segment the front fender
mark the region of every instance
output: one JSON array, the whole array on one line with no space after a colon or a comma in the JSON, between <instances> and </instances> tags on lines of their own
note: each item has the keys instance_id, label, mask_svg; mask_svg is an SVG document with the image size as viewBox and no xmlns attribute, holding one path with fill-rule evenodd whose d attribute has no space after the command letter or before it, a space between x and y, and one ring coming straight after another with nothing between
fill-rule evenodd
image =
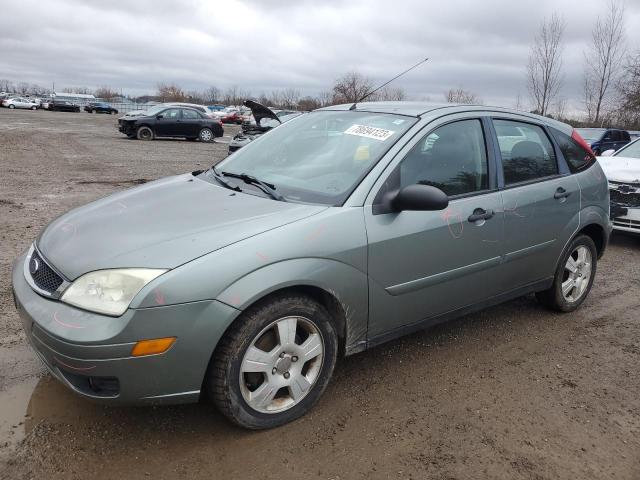
<instances>
[{"instance_id":1,"label":"front fender","mask_svg":"<svg viewBox=\"0 0 640 480\"><path fill-rule=\"evenodd\" d=\"M289 287L300 286L310 286L319 288L330 294L341 304L345 317L345 344L348 348L366 339L368 315L367 277L364 273L347 264L325 258L299 258L272 264L252 272L236 281L217 296L217 300L238 309L243 310L270 293Z\"/></svg>"}]
</instances>

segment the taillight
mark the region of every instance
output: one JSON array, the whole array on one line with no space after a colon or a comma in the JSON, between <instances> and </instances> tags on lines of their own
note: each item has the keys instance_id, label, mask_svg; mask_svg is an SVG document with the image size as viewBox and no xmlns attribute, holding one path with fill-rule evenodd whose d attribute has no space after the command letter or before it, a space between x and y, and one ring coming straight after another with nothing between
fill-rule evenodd
<instances>
[{"instance_id":1,"label":"taillight","mask_svg":"<svg viewBox=\"0 0 640 480\"><path fill-rule=\"evenodd\" d=\"M577 143L592 156L595 156L590 146L581 136L575 129L572 132L571 138Z\"/></svg>"}]
</instances>

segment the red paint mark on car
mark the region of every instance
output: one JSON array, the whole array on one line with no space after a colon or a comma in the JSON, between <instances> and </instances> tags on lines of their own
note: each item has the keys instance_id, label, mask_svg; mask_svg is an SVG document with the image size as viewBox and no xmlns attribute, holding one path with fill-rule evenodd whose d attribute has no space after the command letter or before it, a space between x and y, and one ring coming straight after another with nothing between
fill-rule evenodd
<instances>
[{"instance_id":1,"label":"red paint mark on car","mask_svg":"<svg viewBox=\"0 0 640 480\"><path fill-rule=\"evenodd\" d=\"M61 321L58 317L58 314L56 310L53 315L53 320L57 323L67 328L80 329L86 328L85 327L85 326L74 324L69 323Z\"/></svg>"}]
</instances>

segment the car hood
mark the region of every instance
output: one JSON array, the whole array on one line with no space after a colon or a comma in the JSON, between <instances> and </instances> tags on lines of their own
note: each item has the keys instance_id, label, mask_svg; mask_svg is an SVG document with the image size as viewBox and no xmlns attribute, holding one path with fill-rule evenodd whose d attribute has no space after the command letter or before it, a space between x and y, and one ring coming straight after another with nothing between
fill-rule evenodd
<instances>
[{"instance_id":1,"label":"car hood","mask_svg":"<svg viewBox=\"0 0 640 480\"><path fill-rule=\"evenodd\" d=\"M257 102L250 100L246 100L242 103L251 110L254 117L257 125L260 125L261 120L265 118L269 118L278 121L278 123L282 123L278 116L269 108Z\"/></svg>"},{"instance_id":2,"label":"car hood","mask_svg":"<svg viewBox=\"0 0 640 480\"><path fill-rule=\"evenodd\" d=\"M598 160L608 180L629 183L640 183L640 159L629 157L614 156L610 157L598 157Z\"/></svg>"},{"instance_id":3,"label":"car hood","mask_svg":"<svg viewBox=\"0 0 640 480\"><path fill-rule=\"evenodd\" d=\"M73 210L50 223L37 239L37 246L47 260L70 280L90 271L111 268L139 267L144 268L174 268L198 257L250 237L324 211L326 207L288 203L244 193L237 193L188 174L160 180L118 193Z\"/></svg>"}]
</instances>

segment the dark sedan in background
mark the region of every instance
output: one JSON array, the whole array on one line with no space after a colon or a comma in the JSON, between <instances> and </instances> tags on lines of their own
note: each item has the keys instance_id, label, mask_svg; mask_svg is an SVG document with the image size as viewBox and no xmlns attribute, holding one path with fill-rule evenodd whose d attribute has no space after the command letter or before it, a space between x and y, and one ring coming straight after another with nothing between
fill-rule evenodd
<instances>
[{"instance_id":1,"label":"dark sedan in background","mask_svg":"<svg viewBox=\"0 0 640 480\"><path fill-rule=\"evenodd\" d=\"M79 106L73 103L66 101L53 101L49 103L48 110L52 111L71 112L79 112L81 111Z\"/></svg>"},{"instance_id":2,"label":"dark sedan in background","mask_svg":"<svg viewBox=\"0 0 640 480\"><path fill-rule=\"evenodd\" d=\"M114 114L118 114L118 110L112 107L110 104L102 102L95 103L90 103L84 107L84 110L89 113L99 113Z\"/></svg>"},{"instance_id":3,"label":"dark sedan in background","mask_svg":"<svg viewBox=\"0 0 640 480\"><path fill-rule=\"evenodd\" d=\"M148 110L144 116L130 117L121 117L118 121L118 130L131 138L137 138L141 140L152 140L159 137L170 137L185 138L189 140L199 140L205 142L211 142L214 138L223 136L222 123L218 120L206 116L195 108L161 105Z\"/></svg>"},{"instance_id":4,"label":"dark sedan in background","mask_svg":"<svg viewBox=\"0 0 640 480\"><path fill-rule=\"evenodd\" d=\"M612 150L616 151L630 142L631 138L628 131L617 129L593 128L578 128L577 131L587 142L590 146L595 155L599 155L608 150Z\"/></svg>"}]
</instances>

